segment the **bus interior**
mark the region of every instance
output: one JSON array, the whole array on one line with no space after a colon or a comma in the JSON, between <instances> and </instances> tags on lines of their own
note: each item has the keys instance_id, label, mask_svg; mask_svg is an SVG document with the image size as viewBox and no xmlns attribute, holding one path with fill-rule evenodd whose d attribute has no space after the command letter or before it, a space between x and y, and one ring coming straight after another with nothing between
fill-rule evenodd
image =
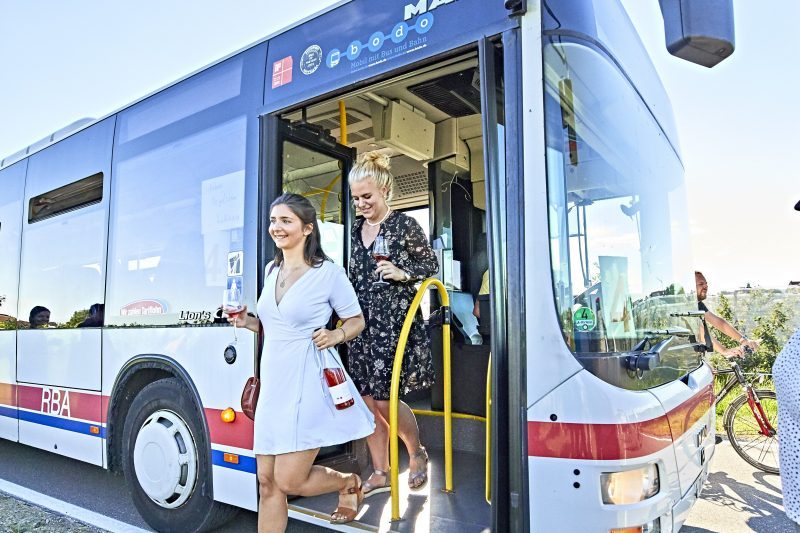
<instances>
[{"instance_id":1,"label":"bus interior","mask_svg":"<svg viewBox=\"0 0 800 533\"><path fill-rule=\"evenodd\" d=\"M281 191L302 194L311 200L319 214L325 249L334 260L346 266L350 245L350 226L357 215L347 188L347 171L353 157L376 149L390 156L395 185L390 207L415 218L427 233L440 265L437 277L446 287L450 300L451 322L453 439L453 493L444 492L443 357L442 311L437 291L430 288L420 308L430 331L436 382L432 389L403 398L416 412L422 441L430 453L429 481L422 491L411 492L407 486L408 462L402 441L399 484L401 521L391 522L391 530L408 531L446 530L482 531L491 526L491 513L487 484L490 478L486 461L487 373L490 364L491 314L488 296L488 273L486 199L481 91L477 51L429 65L368 87L281 114L279 118L295 132L313 131L319 146L326 144L350 156L350 163L290 137L279 138ZM357 520L368 527L384 529L390 522L390 496L388 492L368 498ZM290 501L291 509L323 520L336 505L336 494ZM372 472L365 446L349 445L353 468L365 479ZM320 459L325 465L326 450L321 450ZM342 468L342 460L330 462ZM498 74L498 95L502 93ZM327 457L338 455L328 450Z\"/></svg>"}]
</instances>

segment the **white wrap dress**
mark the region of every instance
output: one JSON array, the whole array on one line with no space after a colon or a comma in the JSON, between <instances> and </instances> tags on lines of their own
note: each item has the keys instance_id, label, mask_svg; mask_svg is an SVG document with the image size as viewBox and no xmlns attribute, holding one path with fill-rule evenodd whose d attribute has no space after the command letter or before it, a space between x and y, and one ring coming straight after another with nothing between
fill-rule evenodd
<instances>
[{"instance_id":1,"label":"white wrap dress","mask_svg":"<svg viewBox=\"0 0 800 533\"><path fill-rule=\"evenodd\" d=\"M264 340L260 370L261 388L255 417L254 454L273 455L306 450L343 443L370 435L374 430L374 419L348 374L347 381L355 404L344 410L336 410L322 373L325 357L312 342L311 337L315 330L327 326L334 310L339 317L348 318L359 315L361 311L356 294L343 268L327 260L318 267L309 269L285 292L280 304L276 304L275 289L279 268L270 269L268 264L263 291L256 306L264 331ZM328 353L341 365L341 360L332 348Z\"/></svg>"}]
</instances>

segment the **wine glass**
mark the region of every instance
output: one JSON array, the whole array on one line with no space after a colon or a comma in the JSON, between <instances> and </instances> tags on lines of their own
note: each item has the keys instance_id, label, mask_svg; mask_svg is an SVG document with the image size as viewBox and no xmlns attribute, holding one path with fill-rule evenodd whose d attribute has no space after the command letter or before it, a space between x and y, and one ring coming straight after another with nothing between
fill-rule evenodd
<instances>
[{"instance_id":1,"label":"wine glass","mask_svg":"<svg viewBox=\"0 0 800 533\"><path fill-rule=\"evenodd\" d=\"M237 331L236 333L238 316L243 308L241 300L241 292L236 282L233 282L228 289L224 290L223 299L223 312L234 319L234 343L235 345L238 341Z\"/></svg>"},{"instance_id":2,"label":"wine glass","mask_svg":"<svg viewBox=\"0 0 800 533\"><path fill-rule=\"evenodd\" d=\"M388 240L384 236L379 234L376 237L373 243L372 250L372 255L376 262L384 261L389 259L389 251ZM375 281L372 285L373 288L378 288L390 285L389 283L383 280L383 275L381 274L379 281Z\"/></svg>"}]
</instances>

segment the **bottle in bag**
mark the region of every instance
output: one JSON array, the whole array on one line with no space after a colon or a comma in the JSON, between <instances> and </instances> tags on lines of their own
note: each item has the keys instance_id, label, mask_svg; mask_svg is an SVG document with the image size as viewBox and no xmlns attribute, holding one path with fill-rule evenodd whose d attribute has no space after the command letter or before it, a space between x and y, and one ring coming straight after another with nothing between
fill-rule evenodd
<instances>
[{"instance_id":1,"label":"bottle in bag","mask_svg":"<svg viewBox=\"0 0 800 533\"><path fill-rule=\"evenodd\" d=\"M339 365L335 358L326 350L325 365L323 372L327 385L335 406L337 410L343 410L355 404L355 402L346 379L344 371Z\"/></svg>"}]
</instances>

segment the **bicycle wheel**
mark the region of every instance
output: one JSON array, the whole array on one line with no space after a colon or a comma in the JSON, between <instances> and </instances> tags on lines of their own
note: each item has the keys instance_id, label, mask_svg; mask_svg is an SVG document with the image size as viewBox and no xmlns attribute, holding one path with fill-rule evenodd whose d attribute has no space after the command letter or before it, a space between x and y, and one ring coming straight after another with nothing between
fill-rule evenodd
<instances>
[{"instance_id":1,"label":"bicycle wheel","mask_svg":"<svg viewBox=\"0 0 800 533\"><path fill-rule=\"evenodd\" d=\"M775 432L774 436L766 436L761 433L761 428L747 401L747 395L743 393L732 401L726 410L724 417L724 425L731 444L736 452L747 462L753 466L765 472L779 474L778 451L778 416L776 395L773 391L763 390L755 391L760 400L764 413Z\"/></svg>"}]
</instances>

